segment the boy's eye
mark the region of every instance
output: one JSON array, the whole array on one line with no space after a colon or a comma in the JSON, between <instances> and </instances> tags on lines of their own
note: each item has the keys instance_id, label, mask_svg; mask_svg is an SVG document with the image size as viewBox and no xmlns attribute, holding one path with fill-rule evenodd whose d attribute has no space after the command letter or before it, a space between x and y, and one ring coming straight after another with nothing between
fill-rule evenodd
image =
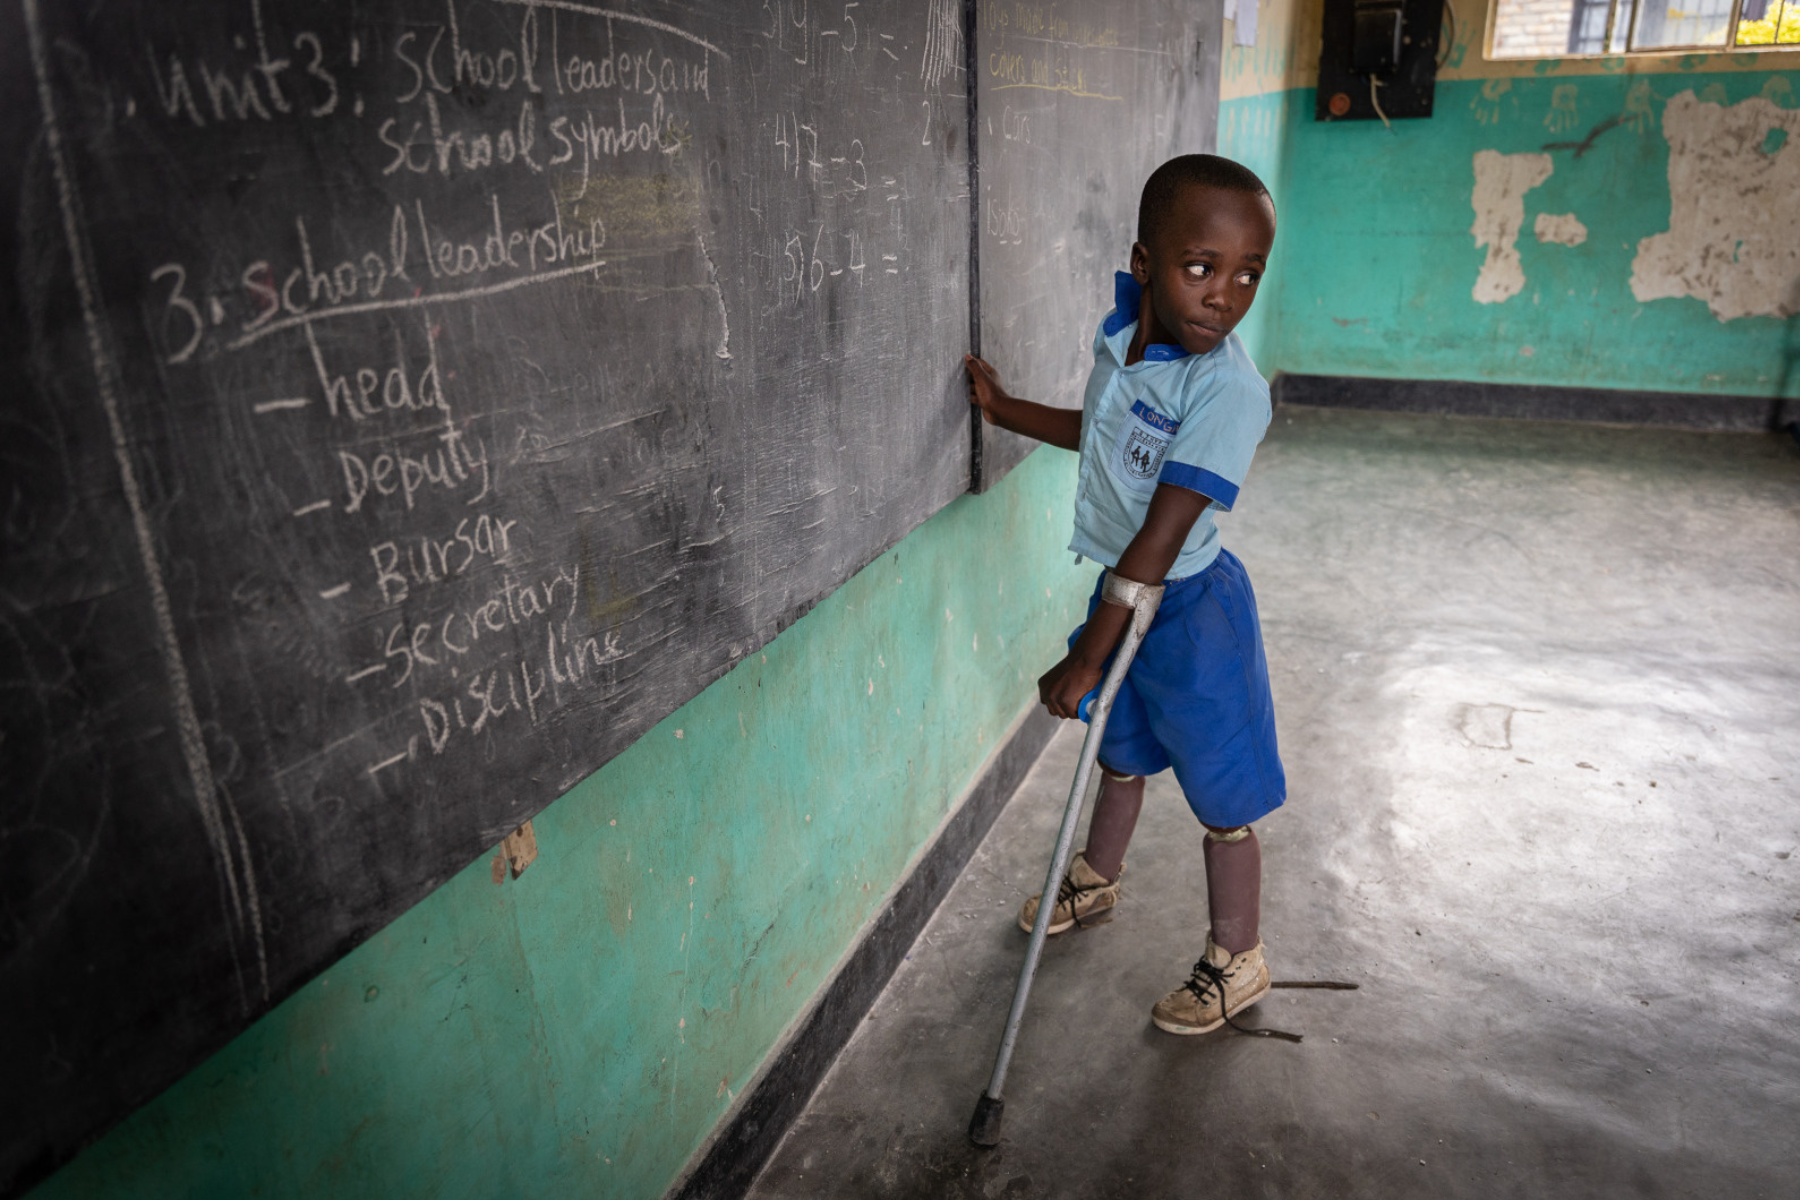
<instances>
[{"instance_id":1,"label":"boy's eye","mask_svg":"<svg viewBox=\"0 0 1800 1200\"><path fill-rule=\"evenodd\" d=\"M1260 276L1253 272L1243 272L1238 277L1238 282L1245 286L1253 286L1259 281Z\"/></svg>"},{"instance_id":2,"label":"boy's eye","mask_svg":"<svg viewBox=\"0 0 1800 1200\"><path fill-rule=\"evenodd\" d=\"M1186 265L1186 270L1190 276L1196 279L1205 279L1213 272L1209 264L1200 263Z\"/></svg>"}]
</instances>

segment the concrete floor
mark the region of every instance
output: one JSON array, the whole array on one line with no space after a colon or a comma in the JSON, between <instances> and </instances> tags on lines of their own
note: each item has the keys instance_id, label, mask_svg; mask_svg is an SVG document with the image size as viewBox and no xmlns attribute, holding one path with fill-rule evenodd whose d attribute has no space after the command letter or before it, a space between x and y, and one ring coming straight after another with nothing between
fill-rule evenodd
<instances>
[{"instance_id":1,"label":"concrete floor","mask_svg":"<svg viewBox=\"0 0 1800 1200\"><path fill-rule=\"evenodd\" d=\"M1205 936L1199 830L1168 775L1152 780L1115 922L1050 942L1009 1083L1003 1145L974 1150L964 1130L989 1068L1026 938L1012 924L1018 900L1040 880L1079 743L1071 726L1052 743L751 1193L757 1198L846 1197L1796 1197L1800 1188L1800 672L1800 452L1784 439L1283 408L1224 535L1258 585L1290 788L1289 804L1259 825L1265 849L1264 933L1275 977L1355 979L1360 992L1272 992L1252 1021L1305 1034L1302 1046L1229 1034L1174 1039L1148 1025L1149 1006L1184 977Z\"/></svg>"}]
</instances>

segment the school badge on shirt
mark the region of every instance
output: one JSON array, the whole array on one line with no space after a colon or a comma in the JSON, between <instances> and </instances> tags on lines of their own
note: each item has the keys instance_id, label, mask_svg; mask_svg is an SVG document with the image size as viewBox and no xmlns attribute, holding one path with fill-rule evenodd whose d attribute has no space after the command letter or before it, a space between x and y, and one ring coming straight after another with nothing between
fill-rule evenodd
<instances>
[{"instance_id":1,"label":"school badge on shirt","mask_svg":"<svg viewBox=\"0 0 1800 1200\"><path fill-rule=\"evenodd\" d=\"M1112 472L1121 484L1136 492L1147 493L1154 491L1168 445L1180 427L1180 422L1164 415L1139 400L1134 403L1126 422L1126 428L1116 443L1112 463Z\"/></svg>"}]
</instances>

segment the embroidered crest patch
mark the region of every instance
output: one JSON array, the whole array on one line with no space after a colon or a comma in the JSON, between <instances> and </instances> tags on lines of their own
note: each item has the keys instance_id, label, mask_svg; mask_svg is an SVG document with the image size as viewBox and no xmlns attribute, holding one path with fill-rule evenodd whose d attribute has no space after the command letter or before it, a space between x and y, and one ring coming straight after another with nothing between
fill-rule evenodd
<instances>
[{"instance_id":1,"label":"embroidered crest patch","mask_svg":"<svg viewBox=\"0 0 1800 1200\"><path fill-rule=\"evenodd\" d=\"M1124 414L1125 426L1112 454L1111 469L1116 479L1133 492L1147 495L1154 490L1169 443L1179 428L1179 423L1138 400L1129 413Z\"/></svg>"},{"instance_id":2,"label":"embroidered crest patch","mask_svg":"<svg viewBox=\"0 0 1800 1200\"><path fill-rule=\"evenodd\" d=\"M1132 429L1123 453L1123 465L1127 474L1135 480L1152 480L1159 471L1167 442L1146 430Z\"/></svg>"}]
</instances>

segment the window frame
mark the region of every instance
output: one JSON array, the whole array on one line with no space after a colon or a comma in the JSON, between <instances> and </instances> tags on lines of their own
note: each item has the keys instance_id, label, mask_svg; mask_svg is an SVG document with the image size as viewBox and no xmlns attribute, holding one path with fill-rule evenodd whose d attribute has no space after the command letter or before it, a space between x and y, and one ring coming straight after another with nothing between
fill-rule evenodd
<instances>
[{"instance_id":1,"label":"window frame","mask_svg":"<svg viewBox=\"0 0 1800 1200\"><path fill-rule=\"evenodd\" d=\"M1643 0L1607 0L1608 10L1604 38L1605 50L1588 52L1567 51L1555 54L1495 55L1494 49L1501 0L1488 0L1483 60L1498 63L1542 61L1548 59L1570 59L1587 60L1632 57L1636 58L1674 55L1750 53L1755 54L1800 52L1800 42L1738 45L1744 0L1732 0L1726 41L1721 44L1684 44L1637 49L1629 47L1643 6ZM1613 48L1619 33L1617 26L1622 9L1627 17L1623 48ZM1573 29L1575 0L1571 0L1571 33ZM1785 0L1785 4L1800 7L1800 0ZM1783 4L1784 0L1768 0L1772 6Z\"/></svg>"}]
</instances>

